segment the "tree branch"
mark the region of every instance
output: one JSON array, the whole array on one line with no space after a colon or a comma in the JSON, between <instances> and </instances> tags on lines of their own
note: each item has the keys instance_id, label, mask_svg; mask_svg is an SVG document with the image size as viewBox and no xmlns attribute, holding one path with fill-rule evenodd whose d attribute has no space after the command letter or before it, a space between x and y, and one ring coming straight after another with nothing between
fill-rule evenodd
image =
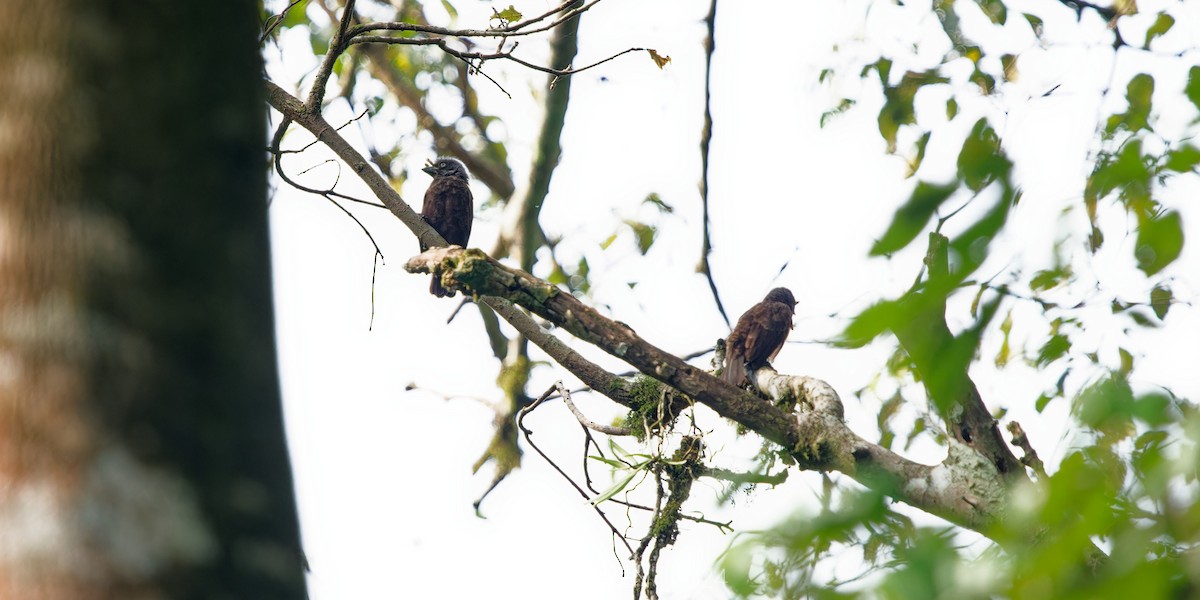
<instances>
[{"instance_id":1,"label":"tree branch","mask_svg":"<svg viewBox=\"0 0 1200 600\"><path fill-rule=\"evenodd\" d=\"M420 126L431 133L434 139L434 145L439 153L460 159L467 167L472 175L484 183L500 198L507 199L513 194L514 188L510 173L505 168L490 161L480 159L463 147L453 127L440 124L426 109L421 96L409 80L404 77L387 58L385 48L377 45L365 45L360 50L369 58L368 69L375 78L385 84L399 102L413 111Z\"/></svg>"},{"instance_id":2,"label":"tree branch","mask_svg":"<svg viewBox=\"0 0 1200 600\"><path fill-rule=\"evenodd\" d=\"M353 27L347 37L354 38L373 31L385 31L418 32L458 38L475 37L485 37L498 38L527 36L549 30L590 9L602 0L593 0L580 7L567 12L547 25L528 30L522 28L559 11L576 2L568 2L533 20L515 24L507 28L489 29L451 29L433 25L398 22L375 22Z\"/></svg>"},{"instance_id":3,"label":"tree branch","mask_svg":"<svg viewBox=\"0 0 1200 600\"><path fill-rule=\"evenodd\" d=\"M349 145L320 115L306 112L302 103L271 82L265 83L270 104L310 132L337 154L414 234L434 248L408 261L407 271L437 273L446 285L477 296L552 358L598 392L626 406L633 406L628 383L585 359L514 306L514 302L578 337L629 363L643 373L669 385L785 448L803 469L841 471L865 485L956 524L987 534L987 522L1000 513L1003 482L978 453L955 441L950 444L948 460L937 466L920 465L857 436L841 421L841 400L829 385L813 378L781 376L766 367L751 374L759 388L770 393L776 402L792 402L801 409L792 415L695 367L645 341L629 327L605 317L553 285L495 261L477 249L445 248L445 241L419 217L354 148Z\"/></svg>"},{"instance_id":4,"label":"tree branch","mask_svg":"<svg viewBox=\"0 0 1200 600\"><path fill-rule=\"evenodd\" d=\"M300 101L272 82L266 80L265 85L269 104L284 116L309 131L328 147L351 168L386 207L419 239L431 246L446 245L445 240L410 207L379 173L372 169L369 162L330 126L321 115L307 112ZM529 340L537 345L559 364L565 368L594 390L623 405L632 406L633 400L625 380L588 361L556 337L543 329L527 315L503 298L489 297L481 300Z\"/></svg>"},{"instance_id":5,"label":"tree branch","mask_svg":"<svg viewBox=\"0 0 1200 600\"><path fill-rule=\"evenodd\" d=\"M343 14L332 39L327 53L316 73L306 106L308 112L319 113L324 97L326 85L337 59L346 48L348 39L348 30L353 19L355 0L346 0L343 9Z\"/></svg>"},{"instance_id":6,"label":"tree branch","mask_svg":"<svg viewBox=\"0 0 1200 600\"><path fill-rule=\"evenodd\" d=\"M634 434L630 428L605 425L593 421L587 418L575 405L571 399L570 391L564 386L560 380L555 384L555 388L569 410L576 418L582 426L588 429L612 436L629 436Z\"/></svg>"},{"instance_id":7,"label":"tree branch","mask_svg":"<svg viewBox=\"0 0 1200 600\"><path fill-rule=\"evenodd\" d=\"M946 421L948 431L958 442L975 449L990 460L1000 474L1011 481L1027 479L1024 470L1001 436L997 423L988 410L968 372L969 357L974 355L974 341L965 335L954 337L945 321L946 297L953 290L954 280L949 271L948 260L948 239L939 233L931 231L929 248L925 261L928 274L927 283L923 289L910 292L901 302L906 304L912 316L893 328L894 334L920 373L928 393Z\"/></svg>"},{"instance_id":8,"label":"tree branch","mask_svg":"<svg viewBox=\"0 0 1200 600\"><path fill-rule=\"evenodd\" d=\"M948 459L942 465L928 466L913 462L856 435L843 423L841 399L828 384L812 377L781 376L768 367L752 373L757 387L778 402L795 402L800 412L791 415L655 347L627 326L598 314L573 296L522 271L498 263L477 249L435 248L409 260L405 267L409 272L438 273L445 286L469 293L504 297L636 367L641 372L671 386L786 449L802 469L843 472L863 484L961 526L986 533L986 525L1003 507L1004 484L991 463L963 444L952 442Z\"/></svg>"}]
</instances>

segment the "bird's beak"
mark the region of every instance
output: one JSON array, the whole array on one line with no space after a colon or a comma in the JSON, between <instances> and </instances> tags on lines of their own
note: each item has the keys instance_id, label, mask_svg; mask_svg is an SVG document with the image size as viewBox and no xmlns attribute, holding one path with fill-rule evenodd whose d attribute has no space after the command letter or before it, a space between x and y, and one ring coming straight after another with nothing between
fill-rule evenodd
<instances>
[{"instance_id":1,"label":"bird's beak","mask_svg":"<svg viewBox=\"0 0 1200 600\"><path fill-rule=\"evenodd\" d=\"M422 171L426 173L431 176L436 176L436 170L434 165L430 164L422 168Z\"/></svg>"}]
</instances>

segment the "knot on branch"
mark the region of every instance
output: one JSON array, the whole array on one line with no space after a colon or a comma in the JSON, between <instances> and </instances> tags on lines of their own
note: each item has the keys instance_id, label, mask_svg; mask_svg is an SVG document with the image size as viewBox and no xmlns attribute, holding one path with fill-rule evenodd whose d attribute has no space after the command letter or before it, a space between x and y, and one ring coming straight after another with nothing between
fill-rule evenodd
<instances>
[{"instance_id":1,"label":"knot on branch","mask_svg":"<svg viewBox=\"0 0 1200 600\"><path fill-rule=\"evenodd\" d=\"M791 408L794 420L795 445L789 450L792 456L802 468L824 471L835 470L847 473L855 473L855 461L852 451L854 436L850 435L844 423L844 407L837 392L826 381L806 376L781 375L768 365L751 372L749 376L754 386L779 406Z\"/></svg>"},{"instance_id":2,"label":"knot on branch","mask_svg":"<svg viewBox=\"0 0 1200 600\"><path fill-rule=\"evenodd\" d=\"M839 395L827 382L813 377L803 376L782 375L769 366L765 366L749 374L755 387L778 403L794 403L798 412L811 411L834 417L840 421L844 419L844 409Z\"/></svg>"}]
</instances>

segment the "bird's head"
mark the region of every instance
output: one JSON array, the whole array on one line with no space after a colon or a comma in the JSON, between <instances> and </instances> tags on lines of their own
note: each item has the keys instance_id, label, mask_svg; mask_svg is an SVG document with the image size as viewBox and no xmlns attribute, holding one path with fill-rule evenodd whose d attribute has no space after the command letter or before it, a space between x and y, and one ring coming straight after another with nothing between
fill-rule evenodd
<instances>
[{"instance_id":1,"label":"bird's head","mask_svg":"<svg viewBox=\"0 0 1200 600\"><path fill-rule=\"evenodd\" d=\"M469 175L464 165L456 159L445 157L438 157L437 159L428 161L426 166L421 170L433 177L457 177L463 180L469 180Z\"/></svg>"},{"instance_id":2,"label":"bird's head","mask_svg":"<svg viewBox=\"0 0 1200 600\"><path fill-rule=\"evenodd\" d=\"M765 301L769 301L783 303L793 309L797 303L791 291L787 288L779 287L771 290L765 297Z\"/></svg>"}]
</instances>

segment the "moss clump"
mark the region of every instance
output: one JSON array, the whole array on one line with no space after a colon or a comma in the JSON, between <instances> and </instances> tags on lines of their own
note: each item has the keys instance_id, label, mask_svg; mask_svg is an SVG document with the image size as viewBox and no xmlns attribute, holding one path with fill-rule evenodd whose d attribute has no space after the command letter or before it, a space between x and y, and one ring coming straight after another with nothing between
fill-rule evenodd
<instances>
[{"instance_id":1,"label":"moss clump","mask_svg":"<svg viewBox=\"0 0 1200 600\"><path fill-rule=\"evenodd\" d=\"M644 375L638 375L629 384L629 393L633 406L622 422L622 426L630 429L639 441L645 441L647 431L655 433L671 426L675 418L685 403L680 401L681 396L671 388L652 378Z\"/></svg>"},{"instance_id":2,"label":"moss clump","mask_svg":"<svg viewBox=\"0 0 1200 600\"><path fill-rule=\"evenodd\" d=\"M678 534L678 522L682 506L689 496L692 483L705 470L702 463L703 445L701 438L694 436L684 436L679 447L672 457L671 462L662 465L663 472L668 478L669 496L651 526L650 534L655 538L659 547L673 544Z\"/></svg>"}]
</instances>

